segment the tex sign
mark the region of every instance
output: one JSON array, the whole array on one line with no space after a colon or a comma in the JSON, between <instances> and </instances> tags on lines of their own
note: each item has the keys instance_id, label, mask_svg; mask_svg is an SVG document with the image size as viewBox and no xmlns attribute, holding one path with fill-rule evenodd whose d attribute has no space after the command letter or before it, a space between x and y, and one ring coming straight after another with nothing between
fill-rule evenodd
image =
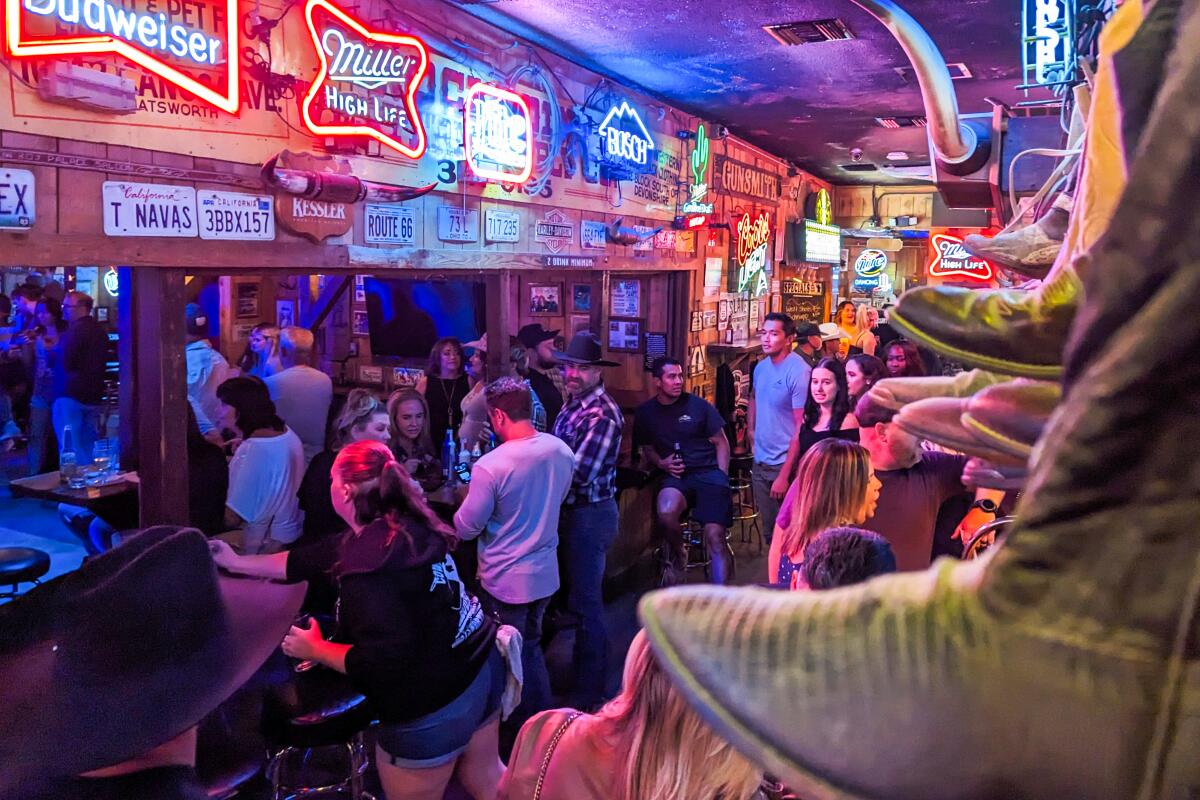
<instances>
[{"instance_id":1,"label":"tex sign","mask_svg":"<svg viewBox=\"0 0 1200 800\"><path fill-rule=\"evenodd\" d=\"M167 3L153 8L143 0L119 3L112 0L5 0L5 49L13 58L40 58L108 54L120 56L217 108L232 114L238 113L240 80L237 35L239 20L237 0L217 0L207 17L181 22L157 8L167 9ZM216 80L201 81L195 73L215 71L221 76Z\"/></svg>"}]
</instances>

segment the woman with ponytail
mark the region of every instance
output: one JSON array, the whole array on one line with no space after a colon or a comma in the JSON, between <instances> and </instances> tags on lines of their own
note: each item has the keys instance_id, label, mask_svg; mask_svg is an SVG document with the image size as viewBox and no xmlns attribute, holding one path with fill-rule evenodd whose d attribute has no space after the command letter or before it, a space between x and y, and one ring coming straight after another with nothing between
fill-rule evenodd
<instances>
[{"instance_id":1,"label":"woman with ponytail","mask_svg":"<svg viewBox=\"0 0 1200 800\"><path fill-rule=\"evenodd\" d=\"M329 642L317 626L293 627L283 641L284 652L291 657L310 660L348 675L380 716L376 761L387 800L441 797L452 774L478 800L493 798L503 769L498 756L499 710L506 677L505 665L495 645L496 626L464 586L450 552L456 543L453 531L430 510L420 490L384 443L359 440L340 449L332 467L331 501L349 527L346 534L272 556L239 556L221 541L211 543L216 563L229 572L296 581L331 573L339 595L337 629Z\"/></svg>"}]
</instances>

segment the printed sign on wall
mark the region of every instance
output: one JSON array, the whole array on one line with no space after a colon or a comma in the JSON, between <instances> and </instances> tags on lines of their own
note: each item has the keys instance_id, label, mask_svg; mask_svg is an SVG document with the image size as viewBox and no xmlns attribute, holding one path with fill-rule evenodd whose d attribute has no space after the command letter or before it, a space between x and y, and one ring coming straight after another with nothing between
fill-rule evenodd
<instances>
[{"instance_id":1,"label":"printed sign on wall","mask_svg":"<svg viewBox=\"0 0 1200 800\"><path fill-rule=\"evenodd\" d=\"M31 228L35 220L36 208L35 175L28 170L12 169L0 170L0 229L9 230L25 230Z\"/></svg>"},{"instance_id":2,"label":"printed sign on wall","mask_svg":"<svg viewBox=\"0 0 1200 800\"><path fill-rule=\"evenodd\" d=\"M543 243L550 252L556 254L574 241L574 227L567 215L558 209L553 209L545 214L544 218L535 223L535 241Z\"/></svg>"},{"instance_id":3,"label":"printed sign on wall","mask_svg":"<svg viewBox=\"0 0 1200 800\"><path fill-rule=\"evenodd\" d=\"M603 222L588 220L581 221L580 236L583 249L605 249L607 245L607 225Z\"/></svg>"},{"instance_id":4,"label":"printed sign on wall","mask_svg":"<svg viewBox=\"0 0 1200 800\"><path fill-rule=\"evenodd\" d=\"M520 216L518 212L505 211L497 209L488 209L485 213L485 242L516 243L520 238Z\"/></svg>"},{"instance_id":5,"label":"printed sign on wall","mask_svg":"<svg viewBox=\"0 0 1200 800\"><path fill-rule=\"evenodd\" d=\"M440 206L437 210L437 218L438 238L443 241L456 242L477 242L479 238L479 211L466 209L459 206Z\"/></svg>"},{"instance_id":6,"label":"printed sign on wall","mask_svg":"<svg viewBox=\"0 0 1200 800\"><path fill-rule=\"evenodd\" d=\"M274 202L272 196L254 195L221 191L201 190L197 193L198 201L200 238L210 240L272 241L275 237Z\"/></svg>"},{"instance_id":7,"label":"printed sign on wall","mask_svg":"<svg viewBox=\"0 0 1200 800\"><path fill-rule=\"evenodd\" d=\"M197 236L196 195L193 187L106 181L102 186L104 230L107 236L191 237Z\"/></svg>"},{"instance_id":8,"label":"printed sign on wall","mask_svg":"<svg viewBox=\"0 0 1200 800\"><path fill-rule=\"evenodd\" d=\"M415 244L415 213L414 208L390 204L386 205L368 204L364 209L365 234L364 238L367 243L410 245Z\"/></svg>"}]
</instances>

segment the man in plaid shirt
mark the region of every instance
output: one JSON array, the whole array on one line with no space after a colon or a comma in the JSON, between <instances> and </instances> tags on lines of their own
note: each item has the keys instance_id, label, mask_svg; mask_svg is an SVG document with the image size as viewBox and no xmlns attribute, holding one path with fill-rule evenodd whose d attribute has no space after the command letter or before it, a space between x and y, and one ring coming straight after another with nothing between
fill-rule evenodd
<instances>
[{"instance_id":1,"label":"man in plaid shirt","mask_svg":"<svg viewBox=\"0 0 1200 800\"><path fill-rule=\"evenodd\" d=\"M617 405L606 392L602 380L602 367L619 365L602 359L601 343L593 333L581 332L573 338L566 351L554 354L564 366L565 383L570 398L557 417L553 433L571 448L576 458L572 482L560 516L559 533L560 559L568 587L567 610L581 619L575 638L573 659L576 678L575 708L590 709L604 701L607 652L607 637L603 617L602 584L607 550L617 536L616 469L624 419Z\"/></svg>"}]
</instances>

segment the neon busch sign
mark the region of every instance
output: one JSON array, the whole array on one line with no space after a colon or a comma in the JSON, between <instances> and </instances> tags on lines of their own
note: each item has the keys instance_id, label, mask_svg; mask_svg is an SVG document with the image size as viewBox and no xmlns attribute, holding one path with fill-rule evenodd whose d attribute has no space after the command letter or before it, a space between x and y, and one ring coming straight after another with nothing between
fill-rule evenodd
<instances>
[{"instance_id":1,"label":"neon busch sign","mask_svg":"<svg viewBox=\"0 0 1200 800\"><path fill-rule=\"evenodd\" d=\"M613 171L646 172L653 171L655 165L650 158L650 153L656 149L654 141L636 110L623 101L610 109L598 127L598 132L601 139L602 160Z\"/></svg>"},{"instance_id":2,"label":"neon busch sign","mask_svg":"<svg viewBox=\"0 0 1200 800\"><path fill-rule=\"evenodd\" d=\"M768 244L770 237L769 213L763 210L754 218L747 212L737 224L737 252L736 257L739 265L738 280L738 292L750 289L753 282L753 293L757 296L766 292L766 275L765 270Z\"/></svg>"},{"instance_id":3,"label":"neon busch sign","mask_svg":"<svg viewBox=\"0 0 1200 800\"><path fill-rule=\"evenodd\" d=\"M522 183L529 179L533 164L531 143L533 138L531 115L527 102L520 95L500 88L480 83L471 87L464 100L465 150L466 160L471 170L480 177L507 183Z\"/></svg>"},{"instance_id":4,"label":"neon busch sign","mask_svg":"<svg viewBox=\"0 0 1200 800\"><path fill-rule=\"evenodd\" d=\"M6 32L5 49L14 58L38 58L110 53L124 58L215 107L232 114L239 111L239 60L237 56L237 0L218 2L209 18L215 26L223 24L224 30L219 36L192 26L176 23L168 13L132 10L124 3L115 3L108 0L4 0ZM225 76L222 82L201 82L184 69L223 69Z\"/></svg>"},{"instance_id":5,"label":"neon busch sign","mask_svg":"<svg viewBox=\"0 0 1200 800\"><path fill-rule=\"evenodd\" d=\"M305 17L309 32L320 60L319 72L305 96L301 109L304 122L310 131L321 136L367 136L415 160L426 150L426 135L416 107L415 96L428 68L429 58L424 43L411 36L372 31L326 0L307 0Z\"/></svg>"},{"instance_id":6,"label":"neon busch sign","mask_svg":"<svg viewBox=\"0 0 1200 800\"><path fill-rule=\"evenodd\" d=\"M928 275L936 277L947 277L960 276L983 281L990 280L994 275L993 266L988 262L969 254L965 249L961 238L946 234L936 234L931 237L931 245L935 256L928 266Z\"/></svg>"}]
</instances>

